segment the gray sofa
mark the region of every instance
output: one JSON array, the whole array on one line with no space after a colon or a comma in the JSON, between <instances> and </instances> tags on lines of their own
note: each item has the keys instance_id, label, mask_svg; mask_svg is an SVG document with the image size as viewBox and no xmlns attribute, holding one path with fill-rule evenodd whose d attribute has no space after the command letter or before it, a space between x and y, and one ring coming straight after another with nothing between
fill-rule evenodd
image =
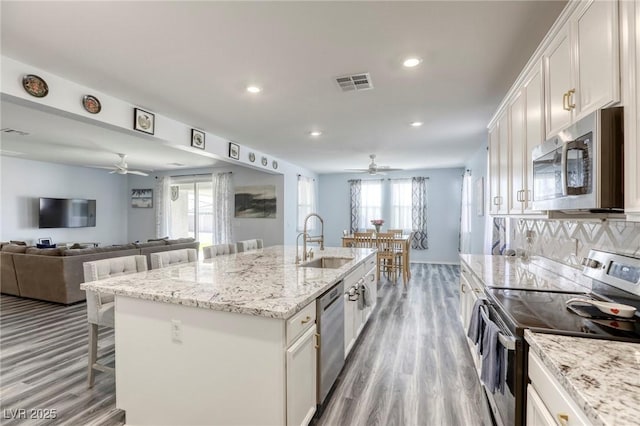
<instances>
[{"instance_id":1,"label":"gray sofa","mask_svg":"<svg viewBox=\"0 0 640 426\"><path fill-rule=\"evenodd\" d=\"M3 244L0 253L0 292L11 295L67 304L73 303L85 300L85 292L78 287L84 281L83 274L83 262L116 257L134 255L145 255L150 266L149 256L151 253L188 248L198 249L199 243L192 238L172 239L164 239L139 243L91 248L49 248L43 249L13 244Z\"/></svg>"}]
</instances>

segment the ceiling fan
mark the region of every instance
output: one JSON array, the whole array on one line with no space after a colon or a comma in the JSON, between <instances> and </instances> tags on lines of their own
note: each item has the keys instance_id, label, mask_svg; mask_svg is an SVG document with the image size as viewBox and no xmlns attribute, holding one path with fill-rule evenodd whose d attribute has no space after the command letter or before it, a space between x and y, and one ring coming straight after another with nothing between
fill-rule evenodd
<instances>
[{"instance_id":1,"label":"ceiling fan","mask_svg":"<svg viewBox=\"0 0 640 426\"><path fill-rule=\"evenodd\" d=\"M384 166L378 165L375 162L376 154L370 154L369 157L371 159L371 163L369 164L368 168L364 169L346 169L350 171L355 171L365 173L372 175L382 175L386 174L385 172L395 171L399 171L404 169L396 168L392 168L388 166Z\"/></svg>"},{"instance_id":2,"label":"ceiling fan","mask_svg":"<svg viewBox=\"0 0 640 426\"><path fill-rule=\"evenodd\" d=\"M148 174L144 172L135 170L129 170L127 165L126 160L127 155L119 153L118 155L120 158L120 162L114 164L114 167L98 167L112 170L109 174L118 174L122 175L131 174L143 176L148 176Z\"/></svg>"}]
</instances>

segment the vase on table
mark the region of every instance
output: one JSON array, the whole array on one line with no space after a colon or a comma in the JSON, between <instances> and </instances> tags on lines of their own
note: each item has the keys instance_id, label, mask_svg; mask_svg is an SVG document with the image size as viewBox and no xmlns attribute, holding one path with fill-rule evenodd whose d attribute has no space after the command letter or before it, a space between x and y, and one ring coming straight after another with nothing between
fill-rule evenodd
<instances>
[{"instance_id":1,"label":"vase on table","mask_svg":"<svg viewBox=\"0 0 640 426\"><path fill-rule=\"evenodd\" d=\"M376 230L376 234L380 233L381 227L382 226L378 224L374 224L375 230Z\"/></svg>"}]
</instances>

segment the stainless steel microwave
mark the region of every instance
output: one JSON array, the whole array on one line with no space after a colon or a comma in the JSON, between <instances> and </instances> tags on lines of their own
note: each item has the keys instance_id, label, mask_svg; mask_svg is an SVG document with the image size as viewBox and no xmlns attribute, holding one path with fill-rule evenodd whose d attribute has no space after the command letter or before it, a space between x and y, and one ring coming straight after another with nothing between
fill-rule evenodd
<instances>
[{"instance_id":1,"label":"stainless steel microwave","mask_svg":"<svg viewBox=\"0 0 640 426\"><path fill-rule=\"evenodd\" d=\"M533 174L533 206L534 210L591 211L622 211L624 207L623 108L617 107L595 111L532 150Z\"/></svg>"}]
</instances>

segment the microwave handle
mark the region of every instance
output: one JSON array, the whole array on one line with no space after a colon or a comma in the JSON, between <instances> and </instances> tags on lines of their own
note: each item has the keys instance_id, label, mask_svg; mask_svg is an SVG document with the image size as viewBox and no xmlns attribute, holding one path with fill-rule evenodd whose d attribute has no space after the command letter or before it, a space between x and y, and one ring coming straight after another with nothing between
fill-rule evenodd
<instances>
[{"instance_id":1,"label":"microwave handle","mask_svg":"<svg viewBox=\"0 0 640 426\"><path fill-rule=\"evenodd\" d=\"M568 185L568 172L567 168L568 162L568 150L578 149L584 151L584 155L588 162L588 147L582 140L573 140L573 141L565 142L562 147L561 166L562 174L561 172L561 177L563 196L584 194L587 187L572 187L571 191Z\"/></svg>"}]
</instances>

